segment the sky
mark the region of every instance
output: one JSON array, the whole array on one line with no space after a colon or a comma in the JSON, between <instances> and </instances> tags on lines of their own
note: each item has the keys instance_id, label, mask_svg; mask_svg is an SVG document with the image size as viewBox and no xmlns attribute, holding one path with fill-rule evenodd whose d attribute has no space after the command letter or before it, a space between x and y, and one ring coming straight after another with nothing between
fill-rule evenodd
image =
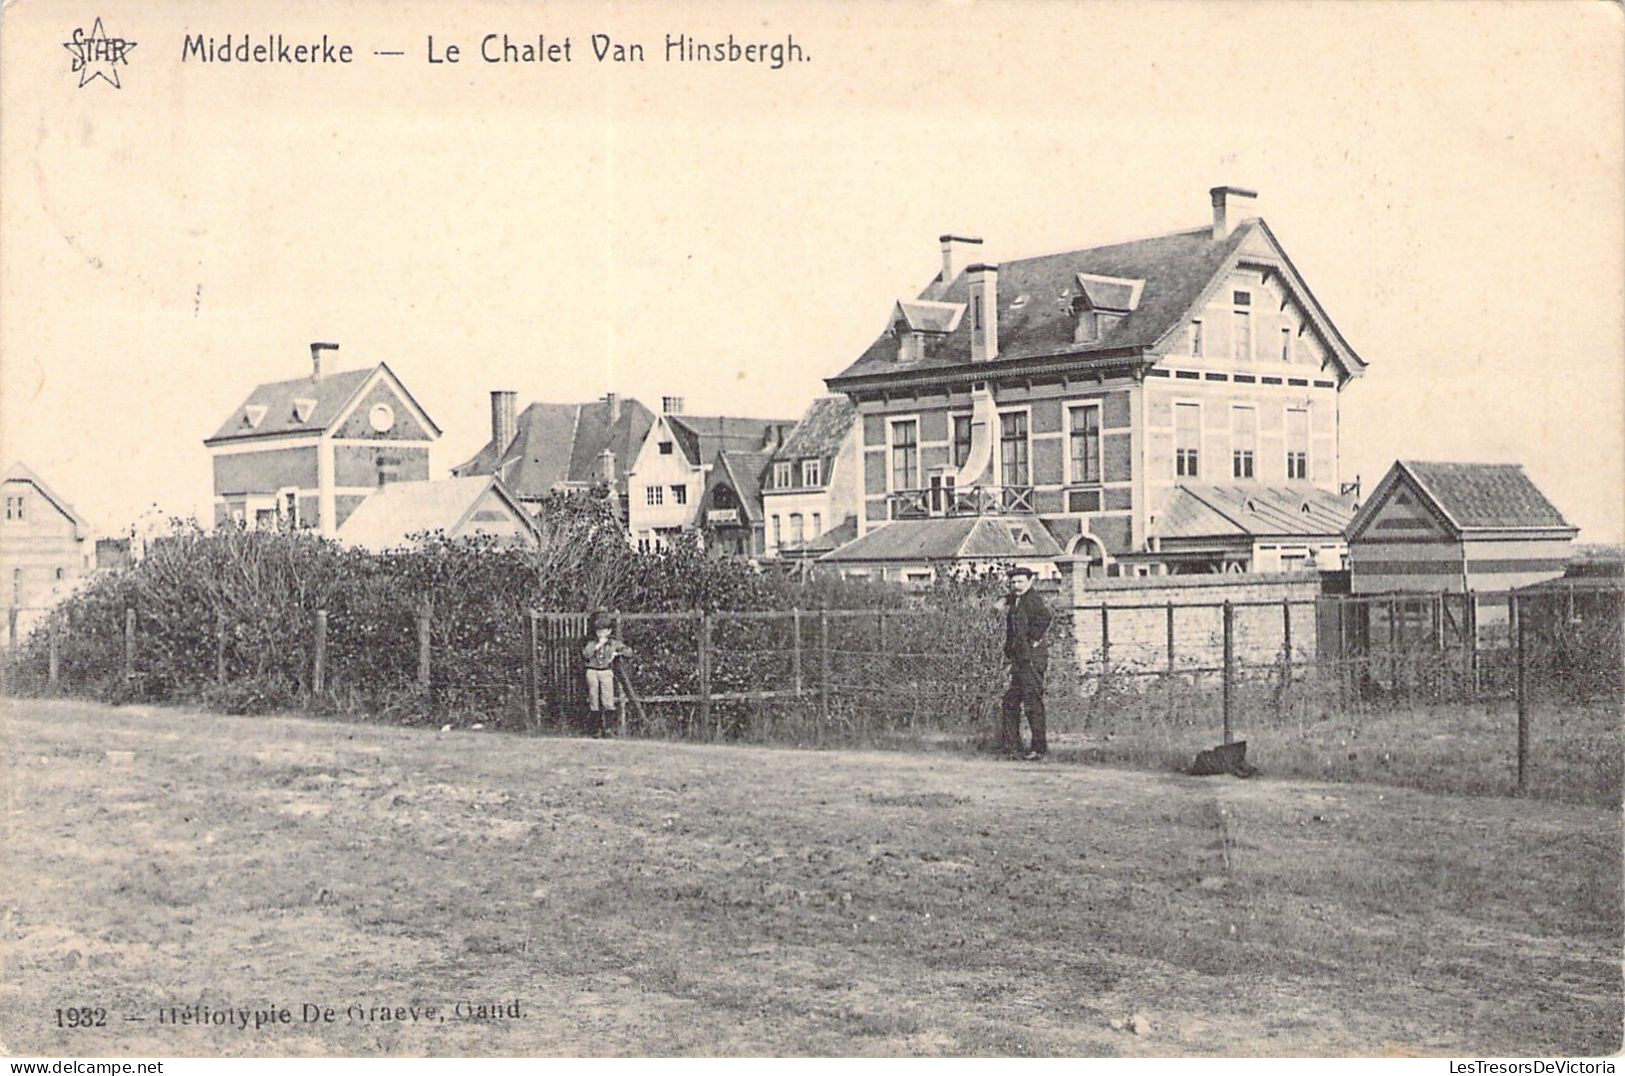
<instances>
[{"instance_id":1,"label":"sky","mask_svg":"<svg viewBox=\"0 0 1625 1076\"><path fill-rule=\"evenodd\" d=\"M488 391L511 388L521 400L584 401L614 390L658 409L661 395L685 396L689 412L792 418L882 330L894 299L917 293L939 266L939 233L977 234L992 261L1181 230L1208 222L1208 188L1225 182L1258 190L1262 214L1369 372L1342 394L1342 472L1371 488L1395 458L1519 461L1588 542L1625 540L1625 19L1618 5L1566 3L1041 3L462 5L145 3L13 0L0 39L0 465L22 459L105 534L149 511L210 516L210 462L203 443L256 384L307 373L310 340L339 341L329 369L388 362L445 432L434 453L437 477L489 438ZM352 42L352 65L211 65L180 59L186 34ZM807 59L785 66L666 63L667 34L707 39L796 41ZM80 84L64 44L99 17L107 34L135 42L118 78ZM570 64L486 64L478 56L485 33L573 44ZM645 44L645 64L594 62L589 34ZM428 37L461 47L463 62L429 64Z\"/></svg>"}]
</instances>

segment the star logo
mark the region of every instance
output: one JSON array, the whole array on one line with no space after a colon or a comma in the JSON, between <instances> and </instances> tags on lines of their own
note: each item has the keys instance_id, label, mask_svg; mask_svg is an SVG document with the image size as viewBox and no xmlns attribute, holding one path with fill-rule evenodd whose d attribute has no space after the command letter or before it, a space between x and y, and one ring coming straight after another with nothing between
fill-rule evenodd
<instances>
[{"instance_id":1,"label":"star logo","mask_svg":"<svg viewBox=\"0 0 1625 1076\"><path fill-rule=\"evenodd\" d=\"M71 70L79 75L79 88L93 80L101 77L115 88L121 88L116 65L128 62L128 54L138 43L121 38L110 38L105 33L101 19L97 17L88 35L81 26L74 29L71 42L62 43L73 57Z\"/></svg>"}]
</instances>

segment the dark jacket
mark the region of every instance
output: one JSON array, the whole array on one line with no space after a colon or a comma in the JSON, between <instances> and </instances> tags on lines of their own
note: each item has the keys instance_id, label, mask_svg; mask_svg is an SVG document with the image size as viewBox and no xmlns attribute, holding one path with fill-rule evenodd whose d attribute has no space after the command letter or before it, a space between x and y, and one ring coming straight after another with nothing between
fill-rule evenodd
<instances>
[{"instance_id":1,"label":"dark jacket","mask_svg":"<svg viewBox=\"0 0 1625 1076\"><path fill-rule=\"evenodd\" d=\"M1041 664L1047 661L1048 652L1045 635L1053 617L1043 601L1033 589L1017 597L1013 594L1006 597L1006 623L1005 658L1013 663L1029 662Z\"/></svg>"}]
</instances>

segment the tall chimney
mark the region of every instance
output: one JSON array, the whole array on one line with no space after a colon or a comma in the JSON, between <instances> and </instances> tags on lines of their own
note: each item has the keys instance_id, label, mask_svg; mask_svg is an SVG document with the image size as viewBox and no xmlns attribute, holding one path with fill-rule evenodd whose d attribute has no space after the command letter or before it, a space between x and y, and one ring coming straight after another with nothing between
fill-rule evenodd
<instances>
[{"instance_id":1,"label":"tall chimney","mask_svg":"<svg viewBox=\"0 0 1625 1076\"><path fill-rule=\"evenodd\" d=\"M606 483L613 485L615 481L615 458L610 449L606 448L600 453L598 458L600 479Z\"/></svg>"},{"instance_id":2,"label":"tall chimney","mask_svg":"<svg viewBox=\"0 0 1625 1076\"><path fill-rule=\"evenodd\" d=\"M339 344L328 342L313 342L309 344L312 361L312 381L318 381L322 376L322 364L321 351L326 350L339 350Z\"/></svg>"},{"instance_id":3,"label":"tall chimney","mask_svg":"<svg viewBox=\"0 0 1625 1076\"><path fill-rule=\"evenodd\" d=\"M683 397L679 396L662 396L662 413L670 415L679 415L683 413L684 403Z\"/></svg>"},{"instance_id":4,"label":"tall chimney","mask_svg":"<svg viewBox=\"0 0 1625 1076\"><path fill-rule=\"evenodd\" d=\"M1257 192L1233 186L1219 186L1210 189L1213 215L1212 238L1219 241L1230 236L1243 221L1257 217Z\"/></svg>"},{"instance_id":5,"label":"tall chimney","mask_svg":"<svg viewBox=\"0 0 1625 1076\"><path fill-rule=\"evenodd\" d=\"M493 449L495 454L494 462L500 462L516 434L516 391L493 390L490 394L491 406L491 422Z\"/></svg>"},{"instance_id":6,"label":"tall chimney","mask_svg":"<svg viewBox=\"0 0 1625 1076\"><path fill-rule=\"evenodd\" d=\"M971 329L971 357L973 362L983 362L996 358L999 351L997 319L997 267L978 263L966 267L970 296L968 313Z\"/></svg>"},{"instance_id":7,"label":"tall chimney","mask_svg":"<svg viewBox=\"0 0 1625 1076\"><path fill-rule=\"evenodd\" d=\"M610 392L606 394L604 398L608 409L608 423L612 425L618 422L621 412L621 402L617 393Z\"/></svg>"},{"instance_id":8,"label":"tall chimney","mask_svg":"<svg viewBox=\"0 0 1625 1076\"><path fill-rule=\"evenodd\" d=\"M946 292L960 270L965 260L971 255L973 247L980 248L983 239L945 234L939 237L942 254L942 264L941 277L935 292L935 297L940 299Z\"/></svg>"}]
</instances>

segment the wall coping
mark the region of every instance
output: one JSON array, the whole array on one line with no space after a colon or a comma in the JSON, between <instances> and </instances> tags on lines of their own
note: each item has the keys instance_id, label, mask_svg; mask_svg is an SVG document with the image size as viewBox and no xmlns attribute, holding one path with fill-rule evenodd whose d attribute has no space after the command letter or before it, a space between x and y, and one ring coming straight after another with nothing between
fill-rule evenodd
<instances>
[{"instance_id":1,"label":"wall coping","mask_svg":"<svg viewBox=\"0 0 1625 1076\"><path fill-rule=\"evenodd\" d=\"M1108 578L1081 578L1075 593L1118 593L1132 591L1174 591L1198 588L1278 586L1293 584L1313 589L1318 593L1322 585L1319 572L1277 572L1273 573L1217 573L1202 575L1152 576Z\"/></svg>"}]
</instances>

